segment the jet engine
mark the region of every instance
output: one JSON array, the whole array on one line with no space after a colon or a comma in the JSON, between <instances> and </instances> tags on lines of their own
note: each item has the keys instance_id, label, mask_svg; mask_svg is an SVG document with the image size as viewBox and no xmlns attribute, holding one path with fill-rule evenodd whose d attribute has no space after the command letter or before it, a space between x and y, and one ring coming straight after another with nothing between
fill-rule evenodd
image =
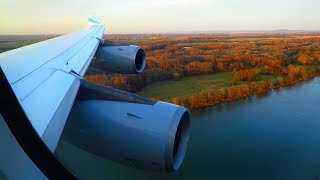
<instances>
[{"instance_id":1,"label":"jet engine","mask_svg":"<svg viewBox=\"0 0 320 180\"><path fill-rule=\"evenodd\" d=\"M65 141L93 154L121 163L125 165L147 170L170 172L178 170L182 163L186 152L189 135L190 118L189 111L183 107L167 103L150 100L140 96L108 87L104 87L83 81L76 100L74 104L68 120L62 137Z\"/></svg>"},{"instance_id":2,"label":"jet engine","mask_svg":"<svg viewBox=\"0 0 320 180\"><path fill-rule=\"evenodd\" d=\"M143 71L145 66L146 60L146 56L145 52L141 47L133 45L129 45L116 43L109 41L103 40L98 48L95 55L95 63L99 68L107 70L112 72L129 74L132 73L139 73Z\"/></svg>"},{"instance_id":3,"label":"jet engine","mask_svg":"<svg viewBox=\"0 0 320 180\"><path fill-rule=\"evenodd\" d=\"M178 170L182 163L186 152L189 136L190 116L189 112L186 108L172 104L158 101L154 101L134 94L108 87L102 86L80 79L80 87L75 101L67 121L64 132L61 138L67 142L90 153L94 154L102 158L107 158L125 165L147 170L171 172ZM95 64L100 68L119 73L140 73L144 69L146 61L145 51L141 47L130 45L121 44L105 40L100 40L100 45L95 55Z\"/></svg>"}]
</instances>

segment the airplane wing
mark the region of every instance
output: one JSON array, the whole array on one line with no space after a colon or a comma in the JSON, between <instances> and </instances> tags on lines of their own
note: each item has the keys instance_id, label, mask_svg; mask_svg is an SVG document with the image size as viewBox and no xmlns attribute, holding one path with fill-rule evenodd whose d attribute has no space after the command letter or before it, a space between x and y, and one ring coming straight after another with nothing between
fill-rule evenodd
<instances>
[{"instance_id":1,"label":"airplane wing","mask_svg":"<svg viewBox=\"0 0 320 180\"><path fill-rule=\"evenodd\" d=\"M119 73L139 73L143 71L146 61L146 53L141 47L113 42L102 39L104 27L92 18L88 18L91 26L80 31L48 40L0 54L0 122L2 117L23 149L47 177L57 178L57 174L53 169L64 169L53 154L60 140L63 139L67 142L91 153L134 167L149 170L172 172L177 170L181 166L187 147L189 136L190 115L186 108L168 103L152 100L130 93L88 82L83 77L94 56L100 67L106 70ZM23 136L32 136L37 142Z\"/></svg>"},{"instance_id":2,"label":"airplane wing","mask_svg":"<svg viewBox=\"0 0 320 180\"><path fill-rule=\"evenodd\" d=\"M103 25L95 25L76 32L20 48L4 53L0 54L0 65L22 107L36 131L51 151L54 151L76 96L80 83L79 78L84 75L98 47L99 43L98 38L102 38L104 30Z\"/></svg>"}]
</instances>

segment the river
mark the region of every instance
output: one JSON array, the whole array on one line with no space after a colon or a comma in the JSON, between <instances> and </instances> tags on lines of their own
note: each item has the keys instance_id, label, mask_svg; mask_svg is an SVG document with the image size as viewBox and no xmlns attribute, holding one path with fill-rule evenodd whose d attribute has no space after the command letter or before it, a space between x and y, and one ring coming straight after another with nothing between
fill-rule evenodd
<instances>
[{"instance_id":1,"label":"river","mask_svg":"<svg viewBox=\"0 0 320 180\"><path fill-rule=\"evenodd\" d=\"M66 142L61 142L55 154L79 177L86 179L149 179L239 179L252 179L320 179L320 82L320 77L256 96L199 110L192 111L191 137L187 154L184 163L179 171L171 174L153 173L127 168L107 160L99 158L70 146Z\"/></svg>"}]
</instances>

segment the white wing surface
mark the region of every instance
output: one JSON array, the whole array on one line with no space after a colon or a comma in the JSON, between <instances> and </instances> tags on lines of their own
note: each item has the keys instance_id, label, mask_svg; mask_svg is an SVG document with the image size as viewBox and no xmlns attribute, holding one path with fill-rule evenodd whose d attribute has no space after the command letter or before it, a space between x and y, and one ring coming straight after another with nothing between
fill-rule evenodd
<instances>
[{"instance_id":1,"label":"white wing surface","mask_svg":"<svg viewBox=\"0 0 320 180\"><path fill-rule=\"evenodd\" d=\"M76 96L80 85L80 79L85 73L99 45L99 39L103 37L104 27L98 24L74 33L69 34L31 45L0 54L0 65L22 107L38 134L53 153L59 140L63 129Z\"/></svg>"}]
</instances>

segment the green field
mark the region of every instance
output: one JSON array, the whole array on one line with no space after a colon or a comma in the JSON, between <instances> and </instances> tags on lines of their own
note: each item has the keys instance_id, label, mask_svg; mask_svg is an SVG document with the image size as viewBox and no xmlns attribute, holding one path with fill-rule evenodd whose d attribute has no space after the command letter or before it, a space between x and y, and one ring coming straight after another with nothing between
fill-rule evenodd
<instances>
[{"instance_id":1,"label":"green field","mask_svg":"<svg viewBox=\"0 0 320 180\"><path fill-rule=\"evenodd\" d=\"M172 80L164 81L157 82L145 87L143 90L138 92L137 94L150 98L158 98L165 101L170 101L174 97L178 97L185 96L200 92L206 92L210 90L217 89L225 87L229 87L232 86L231 81L232 81L233 73L231 72L225 72L221 73L217 73L208 75L203 75L195 76L184 78L179 81ZM285 77L282 75L267 75L258 73L256 82L257 81L267 80L271 81L275 80L279 77ZM236 85L244 84L248 82L239 82Z\"/></svg>"}]
</instances>

